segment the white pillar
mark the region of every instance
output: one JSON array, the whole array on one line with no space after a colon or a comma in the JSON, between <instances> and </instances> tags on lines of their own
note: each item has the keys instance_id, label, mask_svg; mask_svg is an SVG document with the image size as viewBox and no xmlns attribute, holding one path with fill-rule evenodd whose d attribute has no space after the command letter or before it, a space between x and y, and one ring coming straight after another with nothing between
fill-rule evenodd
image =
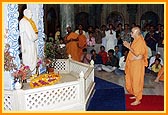
<instances>
[{"instance_id":1,"label":"white pillar","mask_svg":"<svg viewBox=\"0 0 168 115\"><path fill-rule=\"evenodd\" d=\"M80 101L83 106L84 110L86 108L85 104L85 100L86 96L85 91L86 90L85 87L86 87L85 82L84 73L82 70L79 75L80 77L80 84L79 82L80 86L79 89L80 87L80 93L79 91L80 97Z\"/></svg>"},{"instance_id":2,"label":"white pillar","mask_svg":"<svg viewBox=\"0 0 168 115\"><path fill-rule=\"evenodd\" d=\"M94 61L92 59L90 62L90 66L93 67L94 67Z\"/></svg>"},{"instance_id":3,"label":"white pillar","mask_svg":"<svg viewBox=\"0 0 168 115\"><path fill-rule=\"evenodd\" d=\"M13 109L17 111L22 111L26 110L26 103L24 90L20 89L18 90L14 90L13 93L13 100L14 98L13 103L14 108Z\"/></svg>"}]
</instances>

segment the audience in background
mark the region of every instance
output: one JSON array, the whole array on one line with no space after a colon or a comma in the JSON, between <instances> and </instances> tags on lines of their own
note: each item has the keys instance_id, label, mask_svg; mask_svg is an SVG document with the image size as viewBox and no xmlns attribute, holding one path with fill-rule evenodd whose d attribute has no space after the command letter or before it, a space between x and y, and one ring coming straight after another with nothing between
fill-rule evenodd
<instances>
[{"instance_id":1,"label":"audience in background","mask_svg":"<svg viewBox=\"0 0 168 115\"><path fill-rule=\"evenodd\" d=\"M105 65L107 61L107 52L105 51L105 47L103 46L100 47L100 52L98 54L101 56L103 64Z\"/></svg>"},{"instance_id":2,"label":"audience in background","mask_svg":"<svg viewBox=\"0 0 168 115\"><path fill-rule=\"evenodd\" d=\"M164 66L162 66L162 67L159 71L155 80L155 82L164 81Z\"/></svg>"},{"instance_id":3,"label":"audience in background","mask_svg":"<svg viewBox=\"0 0 168 115\"><path fill-rule=\"evenodd\" d=\"M120 57L119 62L119 68L116 69L115 72L116 75L121 76L125 75L125 67L127 55L129 51L127 50L124 51L124 56Z\"/></svg>"},{"instance_id":4,"label":"audience in background","mask_svg":"<svg viewBox=\"0 0 168 115\"><path fill-rule=\"evenodd\" d=\"M87 54L87 49L85 47L83 50L83 53L81 57L80 61L87 64L90 64L91 58L91 56L88 52Z\"/></svg>"},{"instance_id":5,"label":"audience in background","mask_svg":"<svg viewBox=\"0 0 168 115\"><path fill-rule=\"evenodd\" d=\"M78 49L79 58L81 58L81 57L83 53L83 49L87 47L86 39L87 39L83 33L83 30L79 30L78 41L78 45L77 43Z\"/></svg>"},{"instance_id":6,"label":"audience in background","mask_svg":"<svg viewBox=\"0 0 168 115\"><path fill-rule=\"evenodd\" d=\"M106 25L102 25L101 28L102 40L102 44L105 48L107 43L106 37L106 33L105 33L107 28Z\"/></svg>"},{"instance_id":7,"label":"audience in background","mask_svg":"<svg viewBox=\"0 0 168 115\"><path fill-rule=\"evenodd\" d=\"M132 40L130 34L130 30L135 24L133 23L130 28L129 24L124 24L124 28L122 28L122 24L120 23L119 23L114 31L114 29L113 23L108 25L110 26L102 25L100 29L97 25L94 30L94 26L89 26L87 31L85 32L83 29L83 25L79 24L78 28L75 32L79 34L75 41L77 44L79 50L78 51L80 61L84 63L89 64L91 59L93 59L95 64L95 69L101 71L99 70L103 70L109 72L110 72L114 71L116 75L120 76L124 75L125 61L126 55L127 57L128 49L124 46L123 45L123 41L127 41L131 43L132 43ZM156 30L153 25L147 24L146 24L143 29L142 34L144 36L146 43L148 47L148 67L146 68L146 72L150 72L152 71L156 73L155 76L163 66L163 59L162 59L160 54L157 50L163 49L164 31L164 26L160 24L158 24ZM58 31L55 34L55 40L59 39L60 44L63 42L60 36L60 30L58 27ZM52 42L53 41L54 43L53 37L50 33L48 41ZM65 40L66 49L68 52L69 48L67 46L70 41L68 43L66 39ZM159 77L155 80L158 81Z\"/></svg>"},{"instance_id":8,"label":"audience in background","mask_svg":"<svg viewBox=\"0 0 168 115\"><path fill-rule=\"evenodd\" d=\"M102 44L102 38L101 31L97 25L95 28L94 36L95 38L95 45L94 50L95 48L96 52L99 52L100 48L100 47Z\"/></svg>"},{"instance_id":9,"label":"audience in background","mask_svg":"<svg viewBox=\"0 0 168 115\"><path fill-rule=\"evenodd\" d=\"M149 63L148 70L149 68L151 71L152 64L156 63L155 62L156 57L157 58L160 59L160 63L163 67L163 61L161 57L160 56L160 52L157 52L156 54L149 59Z\"/></svg>"},{"instance_id":10,"label":"audience in background","mask_svg":"<svg viewBox=\"0 0 168 115\"><path fill-rule=\"evenodd\" d=\"M109 72L111 72L115 70L119 65L117 64L119 63L118 60L114 55L114 50L112 49L111 48L108 52L108 56L107 61L105 65L102 65L102 70Z\"/></svg>"},{"instance_id":11,"label":"audience in background","mask_svg":"<svg viewBox=\"0 0 168 115\"><path fill-rule=\"evenodd\" d=\"M100 70L98 71L102 70L101 67L102 63L103 65L102 58L98 53L97 55L96 50L92 49L94 50L91 50L91 58L94 62L94 66L95 70Z\"/></svg>"},{"instance_id":12,"label":"audience in background","mask_svg":"<svg viewBox=\"0 0 168 115\"><path fill-rule=\"evenodd\" d=\"M95 43L95 39L93 35L93 32L89 32L89 37L87 39L87 51L89 54L91 50L94 49Z\"/></svg>"},{"instance_id":13,"label":"audience in background","mask_svg":"<svg viewBox=\"0 0 168 115\"><path fill-rule=\"evenodd\" d=\"M61 27L57 27L55 35L55 42L58 42L61 37L60 28Z\"/></svg>"},{"instance_id":14,"label":"audience in background","mask_svg":"<svg viewBox=\"0 0 168 115\"><path fill-rule=\"evenodd\" d=\"M157 45L159 38L159 33L158 35L155 31L155 29L153 25L150 26L150 31L146 34L145 39L147 46L151 48L152 54L152 55L156 55L155 54L157 50Z\"/></svg>"},{"instance_id":15,"label":"audience in background","mask_svg":"<svg viewBox=\"0 0 168 115\"><path fill-rule=\"evenodd\" d=\"M114 53L114 57L115 55L118 60L121 58L122 54L119 50L119 46L115 46L114 51L115 49Z\"/></svg>"},{"instance_id":16,"label":"audience in background","mask_svg":"<svg viewBox=\"0 0 168 115\"><path fill-rule=\"evenodd\" d=\"M117 44L116 32L114 30L114 26L111 24L109 24L109 30L105 32L106 36L107 37L105 37L107 42L106 43L106 47L105 48L107 52L109 50L112 49L114 50L114 48Z\"/></svg>"},{"instance_id":17,"label":"audience in background","mask_svg":"<svg viewBox=\"0 0 168 115\"><path fill-rule=\"evenodd\" d=\"M123 30L122 25L123 24L119 23L116 30L117 44L119 47L119 52L122 52L123 44L123 40L121 39L121 35Z\"/></svg>"},{"instance_id":18,"label":"audience in background","mask_svg":"<svg viewBox=\"0 0 168 115\"><path fill-rule=\"evenodd\" d=\"M83 27L81 23L80 25L79 23L78 28L75 32L75 33L79 34L80 32L81 30L84 36L85 34L85 30L84 32Z\"/></svg>"},{"instance_id":19,"label":"audience in background","mask_svg":"<svg viewBox=\"0 0 168 115\"><path fill-rule=\"evenodd\" d=\"M153 75L157 76L158 73L162 66L160 63L162 61L158 58L156 58L155 61L151 66L151 71Z\"/></svg>"},{"instance_id":20,"label":"audience in background","mask_svg":"<svg viewBox=\"0 0 168 115\"><path fill-rule=\"evenodd\" d=\"M85 36L87 37L85 38L89 38L89 32L94 32L93 27L94 26L89 26Z\"/></svg>"}]
</instances>

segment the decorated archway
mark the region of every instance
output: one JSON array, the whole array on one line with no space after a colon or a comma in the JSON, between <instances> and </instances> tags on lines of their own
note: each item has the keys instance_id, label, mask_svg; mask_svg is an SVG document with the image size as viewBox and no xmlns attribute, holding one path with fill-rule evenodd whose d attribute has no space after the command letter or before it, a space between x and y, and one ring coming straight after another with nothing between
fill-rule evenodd
<instances>
[{"instance_id":1,"label":"decorated archway","mask_svg":"<svg viewBox=\"0 0 168 115\"><path fill-rule=\"evenodd\" d=\"M75 25L76 25L82 24L83 25L83 29L86 30L87 30L87 28L89 25L89 14L85 12L82 12L78 13L75 17Z\"/></svg>"},{"instance_id":2,"label":"decorated archway","mask_svg":"<svg viewBox=\"0 0 168 115\"><path fill-rule=\"evenodd\" d=\"M140 23L142 28L147 24L153 25L156 26L157 25L159 21L159 17L155 12L149 11L147 12L145 12L141 17Z\"/></svg>"},{"instance_id":3,"label":"decorated archway","mask_svg":"<svg viewBox=\"0 0 168 115\"><path fill-rule=\"evenodd\" d=\"M116 26L120 23L124 24L124 19L123 15L119 12L113 11L115 12L111 12L106 19L106 24L110 24L110 23L114 25L114 27L118 27Z\"/></svg>"}]
</instances>

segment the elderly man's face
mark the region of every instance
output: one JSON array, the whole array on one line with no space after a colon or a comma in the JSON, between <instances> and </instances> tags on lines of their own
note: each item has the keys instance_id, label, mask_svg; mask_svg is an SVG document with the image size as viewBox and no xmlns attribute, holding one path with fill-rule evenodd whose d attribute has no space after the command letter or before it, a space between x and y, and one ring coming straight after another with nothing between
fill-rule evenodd
<instances>
[{"instance_id":1,"label":"elderly man's face","mask_svg":"<svg viewBox=\"0 0 168 115\"><path fill-rule=\"evenodd\" d=\"M133 39L136 33L134 27L131 31L131 36Z\"/></svg>"}]
</instances>

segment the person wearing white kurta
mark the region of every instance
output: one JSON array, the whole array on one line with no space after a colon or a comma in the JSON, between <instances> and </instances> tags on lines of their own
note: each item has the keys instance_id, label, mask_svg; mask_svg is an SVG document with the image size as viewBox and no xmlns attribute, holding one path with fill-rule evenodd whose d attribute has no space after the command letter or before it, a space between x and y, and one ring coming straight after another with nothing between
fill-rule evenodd
<instances>
[{"instance_id":1,"label":"person wearing white kurta","mask_svg":"<svg viewBox=\"0 0 168 115\"><path fill-rule=\"evenodd\" d=\"M32 12L28 9L25 9L24 12L24 17L20 20L19 25L20 34L21 42L22 59L22 63L27 66L29 66L31 71L35 72L35 70L37 62L37 49L36 44L37 38L37 34L33 28L32 24L30 23L29 18L30 20L32 16Z\"/></svg>"},{"instance_id":2,"label":"person wearing white kurta","mask_svg":"<svg viewBox=\"0 0 168 115\"><path fill-rule=\"evenodd\" d=\"M109 25L110 29L109 30L105 32L106 35L105 39L106 37L106 48L105 48L108 53L108 50L113 49L114 51L114 48L117 44L116 32L112 30L112 27L111 26L113 25Z\"/></svg>"}]
</instances>

